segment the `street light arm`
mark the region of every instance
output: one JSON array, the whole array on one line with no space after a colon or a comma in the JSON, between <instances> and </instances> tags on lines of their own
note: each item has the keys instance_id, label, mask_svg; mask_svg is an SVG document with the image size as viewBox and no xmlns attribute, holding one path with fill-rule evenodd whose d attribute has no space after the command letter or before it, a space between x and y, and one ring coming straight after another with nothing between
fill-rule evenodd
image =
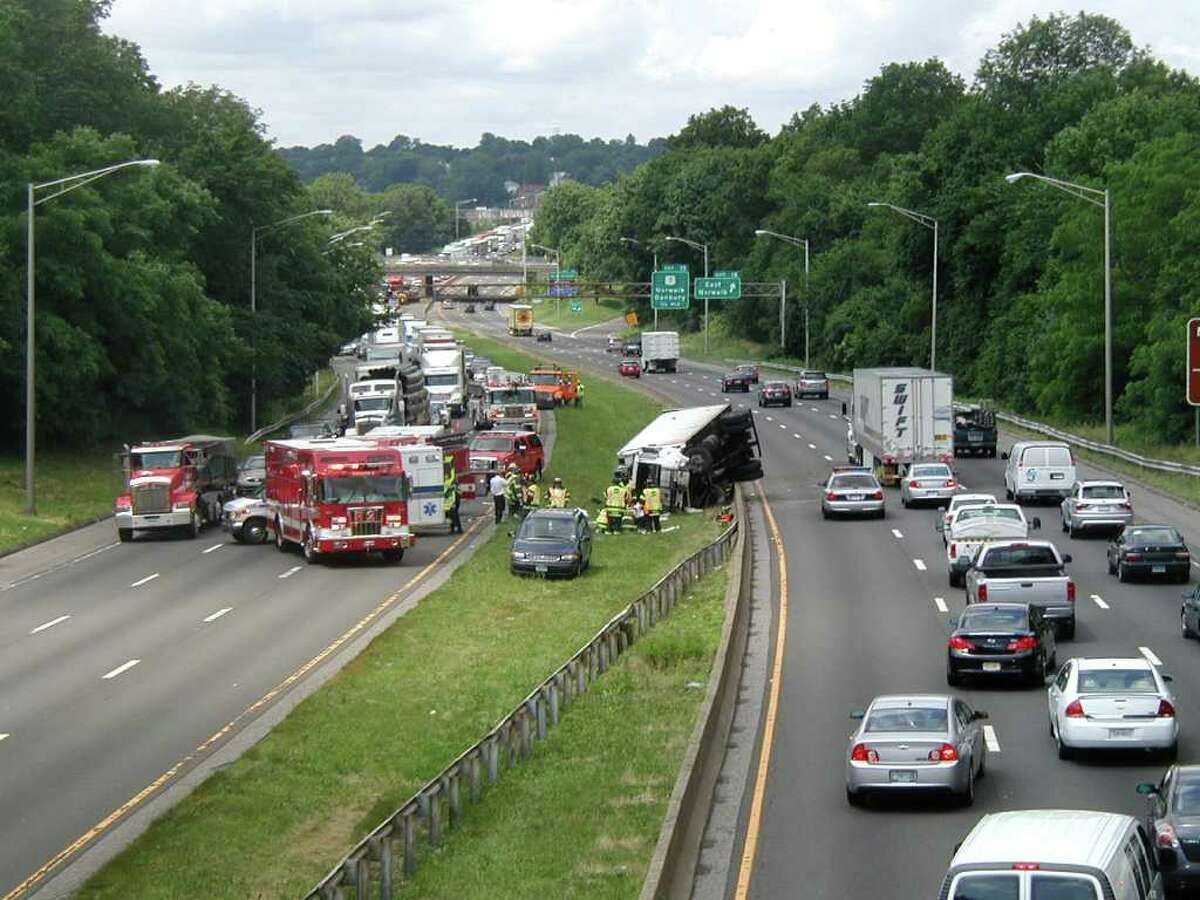
<instances>
[{"instance_id":1,"label":"street light arm","mask_svg":"<svg viewBox=\"0 0 1200 900\"><path fill-rule=\"evenodd\" d=\"M33 201L33 206L38 206L125 168L136 166L159 166L159 160L148 159L131 161L47 182L31 185L34 192L43 188L64 185L52 193Z\"/></svg>"},{"instance_id":2,"label":"street light arm","mask_svg":"<svg viewBox=\"0 0 1200 900\"><path fill-rule=\"evenodd\" d=\"M682 243L696 250L707 251L707 245L685 238L673 236L668 236L663 239L669 241L674 241Z\"/></svg>"},{"instance_id":3,"label":"street light arm","mask_svg":"<svg viewBox=\"0 0 1200 900\"><path fill-rule=\"evenodd\" d=\"M764 229L755 229L755 236L767 236L777 238L795 246L800 246L807 247L808 240Z\"/></svg>"},{"instance_id":4,"label":"street light arm","mask_svg":"<svg viewBox=\"0 0 1200 900\"><path fill-rule=\"evenodd\" d=\"M334 211L331 209L319 209L291 216L284 219L268 225L258 226L253 229L253 233L256 237L260 233L275 229L283 226L312 216L321 215L332 215Z\"/></svg>"},{"instance_id":5,"label":"street light arm","mask_svg":"<svg viewBox=\"0 0 1200 900\"><path fill-rule=\"evenodd\" d=\"M1012 184L1024 178L1031 178L1045 183L1062 191L1099 207L1104 207L1103 197L1107 193L1103 190L1030 172L1016 172L1005 177L1006 182Z\"/></svg>"},{"instance_id":6,"label":"street light arm","mask_svg":"<svg viewBox=\"0 0 1200 900\"><path fill-rule=\"evenodd\" d=\"M867 204L870 207L882 207L890 209L907 218L931 230L936 227L936 219L925 214L889 203L872 201Z\"/></svg>"}]
</instances>

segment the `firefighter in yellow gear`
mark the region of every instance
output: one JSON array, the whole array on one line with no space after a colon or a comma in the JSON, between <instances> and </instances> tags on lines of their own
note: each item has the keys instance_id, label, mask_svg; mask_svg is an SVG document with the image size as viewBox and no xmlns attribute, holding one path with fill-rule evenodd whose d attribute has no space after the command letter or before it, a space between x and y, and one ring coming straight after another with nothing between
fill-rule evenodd
<instances>
[{"instance_id":1,"label":"firefighter in yellow gear","mask_svg":"<svg viewBox=\"0 0 1200 900\"><path fill-rule=\"evenodd\" d=\"M576 382L576 394L574 400L574 407L581 407L583 402L584 384L581 380Z\"/></svg>"},{"instance_id":2,"label":"firefighter in yellow gear","mask_svg":"<svg viewBox=\"0 0 1200 900\"><path fill-rule=\"evenodd\" d=\"M661 489L655 484L649 484L642 490L642 503L645 515L649 520L649 531L660 532L660 518L662 511L662 498Z\"/></svg>"},{"instance_id":3,"label":"firefighter in yellow gear","mask_svg":"<svg viewBox=\"0 0 1200 900\"><path fill-rule=\"evenodd\" d=\"M516 464L511 464L506 479L506 485L505 492L511 518L520 518L523 514L522 510L524 493L520 474Z\"/></svg>"},{"instance_id":4,"label":"firefighter in yellow gear","mask_svg":"<svg viewBox=\"0 0 1200 900\"><path fill-rule=\"evenodd\" d=\"M448 457L444 469L444 511L450 527L450 534L461 534L463 530L460 515L460 497L457 476L454 466L452 457Z\"/></svg>"},{"instance_id":5,"label":"firefighter in yellow gear","mask_svg":"<svg viewBox=\"0 0 1200 900\"><path fill-rule=\"evenodd\" d=\"M561 477L555 477L551 486L548 491L548 504L549 508L567 508L570 501L570 495L563 485Z\"/></svg>"},{"instance_id":6,"label":"firefighter in yellow gear","mask_svg":"<svg viewBox=\"0 0 1200 900\"><path fill-rule=\"evenodd\" d=\"M615 482L605 489L604 507L607 517L608 530L617 534L621 529L621 525L627 506L627 486Z\"/></svg>"},{"instance_id":7,"label":"firefighter in yellow gear","mask_svg":"<svg viewBox=\"0 0 1200 900\"><path fill-rule=\"evenodd\" d=\"M527 507L531 508L538 508L541 504L541 487L532 477L527 475L524 487L524 500Z\"/></svg>"},{"instance_id":8,"label":"firefighter in yellow gear","mask_svg":"<svg viewBox=\"0 0 1200 900\"><path fill-rule=\"evenodd\" d=\"M607 530L609 522L607 512L603 507L597 514L595 518L595 523L598 530L603 531Z\"/></svg>"}]
</instances>

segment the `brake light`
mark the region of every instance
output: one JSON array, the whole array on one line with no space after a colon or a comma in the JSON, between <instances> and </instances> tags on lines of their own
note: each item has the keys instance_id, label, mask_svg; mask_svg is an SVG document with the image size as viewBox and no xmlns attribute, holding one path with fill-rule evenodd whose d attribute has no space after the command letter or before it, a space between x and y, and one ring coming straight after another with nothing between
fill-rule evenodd
<instances>
[{"instance_id":1,"label":"brake light","mask_svg":"<svg viewBox=\"0 0 1200 900\"><path fill-rule=\"evenodd\" d=\"M1156 716L1164 718L1173 718L1175 715L1175 710L1172 704L1163 698L1160 702Z\"/></svg>"},{"instance_id":2,"label":"brake light","mask_svg":"<svg viewBox=\"0 0 1200 900\"><path fill-rule=\"evenodd\" d=\"M1023 636L1010 642L1007 647L1008 650L1017 652L1035 650L1039 646L1039 642L1037 638L1033 636Z\"/></svg>"},{"instance_id":3,"label":"brake light","mask_svg":"<svg viewBox=\"0 0 1200 900\"><path fill-rule=\"evenodd\" d=\"M948 479L945 483L945 487L952 488L956 487L956 481L953 479Z\"/></svg>"},{"instance_id":4,"label":"brake light","mask_svg":"<svg viewBox=\"0 0 1200 900\"><path fill-rule=\"evenodd\" d=\"M1156 828L1155 842L1157 847L1164 848L1179 848L1179 843L1176 833L1173 827L1168 823L1163 822L1158 824Z\"/></svg>"},{"instance_id":5,"label":"brake light","mask_svg":"<svg viewBox=\"0 0 1200 900\"><path fill-rule=\"evenodd\" d=\"M977 599L979 603L987 602L988 596L988 586L985 584L979 584L977 591Z\"/></svg>"},{"instance_id":6,"label":"brake light","mask_svg":"<svg viewBox=\"0 0 1200 900\"><path fill-rule=\"evenodd\" d=\"M1076 511L1081 511L1089 509L1090 505L1086 503L1080 502L1076 502L1075 507Z\"/></svg>"},{"instance_id":7,"label":"brake light","mask_svg":"<svg viewBox=\"0 0 1200 900\"><path fill-rule=\"evenodd\" d=\"M1067 600L1071 603L1076 603L1076 590L1077 592L1076 584L1072 581L1067 581Z\"/></svg>"},{"instance_id":8,"label":"brake light","mask_svg":"<svg viewBox=\"0 0 1200 900\"><path fill-rule=\"evenodd\" d=\"M1040 870L1040 863L1025 862L1023 863L1015 863L1011 866L1013 870L1022 871L1036 871Z\"/></svg>"},{"instance_id":9,"label":"brake light","mask_svg":"<svg viewBox=\"0 0 1200 900\"><path fill-rule=\"evenodd\" d=\"M1189 551L1176 551L1174 556L1178 559L1182 559L1184 560L1189 559L1190 555Z\"/></svg>"},{"instance_id":10,"label":"brake light","mask_svg":"<svg viewBox=\"0 0 1200 900\"><path fill-rule=\"evenodd\" d=\"M838 499L838 495L832 491L830 491L825 494L825 499L829 501L834 501Z\"/></svg>"},{"instance_id":11,"label":"brake light","mask_svg":"<svg viewBox=\"0 0 1200 900\"><path fill-rule=\"evenodd\" d=\"M949 556L951 560L956 559L957 555L957 542L951 542L949 552Z\"/></svg>"},{"instance_id":12,"label":"brake light","mask_svg":"<svg viewBox=\"0 0 1200 900\"><path fill-rule=\"evenodd\" d=\"M877 500L883 500L883 494L881 490L877 490L871 495L872 499Z\"/></svg>"},{"instance_id":13,"label":"brake light","mask_svg":"<svg viewBox=\"0 0 1200 900\"><path fill-rule=\"evenodd\" d=\"M919 488L919 483L915 480L910 480L908 486L911 488Z\"/></svg>"},{"instance_id":14,"label":"brake light","mask_svg":"<svg viewBox=\"0 0 1200 900\"><path fill-rule=\"evenodd\" d=\"M1126 551L1123 558L1127 561L1137 561L1141 560L1142 556L1140 553L1134 553Z\"/></svg>"},{"instance_id":15,"label":"brake light","mask_svg":"<svg viewBox=\"0 0 1200 900\"><path fill-rule=\"evenodd\" d=\"M929 751L928 758L932 761L956 761L959 757L956 749L954 745L947 743L943 743L939 747Z\"/></svg>"},{"instance_id":16,"label":"brake light","mask_svg":"<svg viewBox=\"0 0 1200 900\"><path fill-rule=\"evenodd\" d=\"M975 649L975 645L970 641L960 636L951 636L948 647L953 650L968 651Z\"/></svg>"},{"instance_id":17,"label":"brake light","mask_svg":"<svg viewBox=\"0 0 1200 900\"><path fill-rule=\"evenodd\" d=\"M1123 502L1118 504L1118 508L1129 511L1133 508L1129 502Z\"/></svg>"},{"instance_id":18,"label":"brake light","mask_svg":"<svg viewBox=\"0 0 1200 900\"><path fill-rule=\"evenodd\" d=\"M1077 699L1071 702L1066 708L1064 712L1067 717L1084 717L1084 712L1081 701Z\"/></svg>"},{"instance_id":19,"label":"brake light","mask_svg":"<svg viewBox=\"0 0 1200 900\"><path fill-rule=\"evenodd\" d=\"M851 760L859 762L875 763L879 762L879 756L877 751L862 743L854 744L851 753Z\"/></svg>"}]
</instances>

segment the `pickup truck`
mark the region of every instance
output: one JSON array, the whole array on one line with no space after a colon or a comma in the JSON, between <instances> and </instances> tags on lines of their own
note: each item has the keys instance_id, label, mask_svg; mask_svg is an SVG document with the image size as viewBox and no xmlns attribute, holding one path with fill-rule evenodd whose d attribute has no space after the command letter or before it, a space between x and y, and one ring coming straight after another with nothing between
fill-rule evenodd
<instances>
[{"instance_id":1,"label":"pickup truck","mask_svg":"<svg viewBox=\"0 0 1200 900\"><path fill-rule=\"evenodd\" d=\"M998 434L994 410L984 406L970 405L959 408L954 417L954 455L959 456L965 454L995 457Z\"/></svg>"},{"instance_id":2,"label":"pickup truck","mask_svg":"<svg viewBox=\"0 0 1200 900\"><path fill-rule=\"evenodd\" d=\"M965 576L966 602L1021 602L1037 607L1045 619L1055 625L1060 636L1066 639L1074 638L1076 619L1076 584L1065 574L1065 564L1072 562L1070 554L1062 555L1052 543L1045 541L1005 541L986 544L967 569Z\"/></svg>"},{"instance_id":3,"label":"pickup truck","mask_svg":"<svg viewBox=\"0 0 1200 900\"><path fill-rule=\"evenodd\" d=\"M1041 523L1039 517L1034 517L1031 522L1027 521L1021 508L1014 504L1000 504L982 502L977 505L962 506L955 510L953 518L948 526L943 526L946 545L949 585L953 587L964 587L964 576L970 564L982 547L991 542L1021 540L1026 539L1031 529L1040 529Z\"/></svg>"}]
</instances>

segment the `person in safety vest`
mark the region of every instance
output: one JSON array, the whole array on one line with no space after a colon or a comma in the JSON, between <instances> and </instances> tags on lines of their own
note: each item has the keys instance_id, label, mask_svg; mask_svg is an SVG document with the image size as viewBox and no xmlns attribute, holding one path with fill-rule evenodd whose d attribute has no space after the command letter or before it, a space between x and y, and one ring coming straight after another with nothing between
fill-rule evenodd
<instances>
[{"instance_id":1,"label":"person in safety vest","mask_svg":"<svg viewBox=\"0 0 1200 900\"><path fill-rule=\"evenodd\" d=\"M595 518L595 524L597 529L601 531L607 530L609 522L607 512L603 507L597 514Z\"/></svg>"},{"instance_id":2,"label":"person in safety vest","mask_svg":"<svg viewBox=\"0 0 1200 900\"><path fill-rule=\"evenodd\" d=\"M584 385L581 380L576 382L576 393L573 406L578 407L582 406L584 389Z\"/></svg>"},{"instance_id":3,"label":"person in safety vest","mask_svg":"<svg viewBox=\"0 0 1200 900\"><path fill-rule=\"evenodd\" d=\"M524 492L519 471L515 464L510 464L506 481L506 498L509 509L510 518L518 518L522 517L523 496Z\"/></svg>"},{"instance_id":4,"label":"person in safety vest","mask_svg":"<svg viewBox=\"0 0 1200 900\"><path fill-rule=\"evenodd\" d=\"M452 457L447 457L444 466L444 507L450 528L450 534L461 534L463 530L460 517L460 497L457 476Z\"/></svg>"},{"instance_id":5,"label":"person in safety vest","mask_svg":"<svg viewBox=\"0 0 1200 900\"><path fill-rule=\"evenodd\" d=\"M645 515L648 520L648 530L655 532L661 532L660 518L663 506L661 488L655 483L648 483L643 489L641 498Z\"/></svg>"},{"instance_id":6,"label":"person in safety vest","mask_svg":"<svg viewBox=\"0 0 1200 900\"><path fill-rule=\"evenodd\" d=\"M620 533L622 521L627 507L627 485L615 482L605 489L604 506L607 517L608 531L615 533Z\"/></svg>"},{"instance_id":7,"label":"person in safety vest","mask_svg":"<svg viewBox=\"0 0 1200 900\"><path fill-rule=\"evenodd\" d=\"M541 487L533 478L533 476L526 474L524 477L524 502L527 507L531 509L538 508L541 504Z\"/></svg>"},{"instance_id":8,"label":"person in safety vest","mask_svg":"<svg viewBox=\"0 0 1200 900\"><path fill-rule=\"evenodd\" d=\"M548 506L551 508L566 508L570 501L570 495L563 485L561 477L555 477L551 486L548 492Z\"/></svg>"}]
</instances>

